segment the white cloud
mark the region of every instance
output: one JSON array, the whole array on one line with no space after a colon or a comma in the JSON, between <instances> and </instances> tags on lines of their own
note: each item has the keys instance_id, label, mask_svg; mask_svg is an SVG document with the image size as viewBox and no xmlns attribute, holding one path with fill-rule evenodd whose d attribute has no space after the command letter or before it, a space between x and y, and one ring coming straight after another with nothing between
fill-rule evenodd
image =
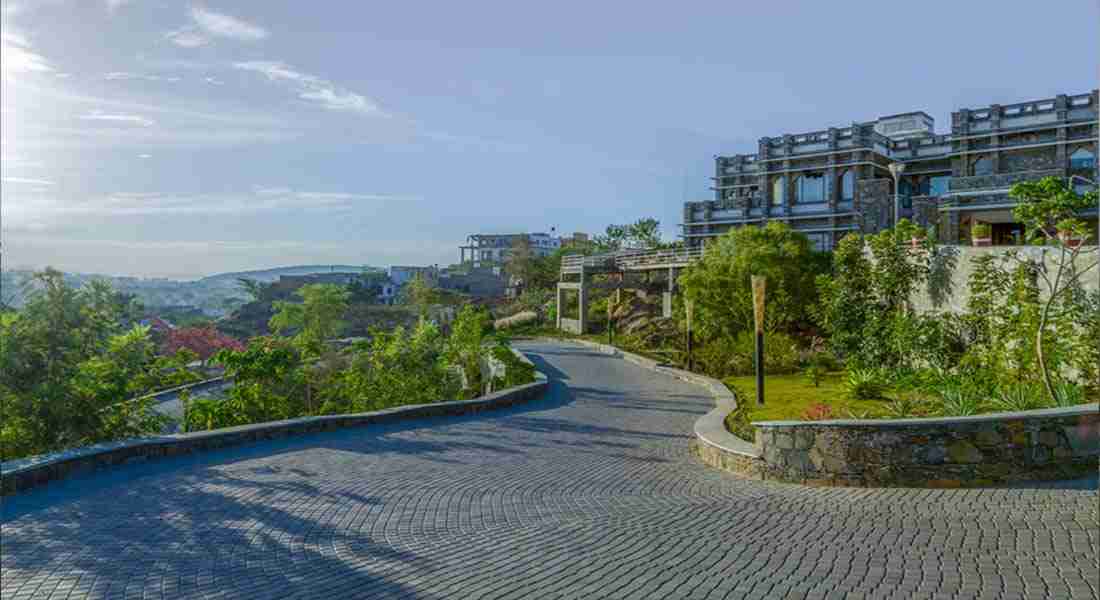
<instances>
[{"instance_id":1,"label":"white cloud","mask_svg":"<svg viewBox=\"0 0 1100 600\"><path fill-rule=\"evenodd\" d=\"M164 217L251 215L276 212L299 212L304 211L343 212L353 210L357 203L368 202L407 201L416 197L390 194L372 194L320 191L300 191L285 187L256 187L252 191L235 194L171 194L152 192L121 192L97 196L82 196L78 199L58 197L47 193L12 193L5 191L2 204L4 225L6 229L42 231L68 226L80 218Z\"/></svg>"},{"instance_id":2,"label":"white cloud","mask_svg":"<svg viewBox=\"0 0 1100 600\"><path fill-rule=\"evenodd\" d=\"M379 116L386 116L374 102L364 96L341 88L324 79L297 71L284 63L276 61L249 61L234 63L234 68L264 74L270 81L286 83L296 88L300 98L316 103L327 109L354 112Z\"/></svg>"},{"instance_id":3,"label":"white cloud","mask_svg":"<svg viewBox=\"0 0 1100 600\"><path fill-rule=\"evenodd\" d=\"M209 38L189 27L185 27L165 34L165 38L174 44L181 47L188 48L202 47L210 42Z\"/></svg>"},{"instance_id":4,"label":"white cloud","mask_svg":"<svg viewBox=\"0 0 1100 600\"><path fill-rule=\"evenodd\" d=\"M205 77L204 80L206 82L213 85L222 85L225 83L224 82L213 77Z\"/></svg>"},{"instance_id":5,"label":"white cloud","mask_svg":"<svg viewBox=\"0 0 1100 600\"><path fill-rule=\"evenodd\" d=\"M133 0L105 0L105 3L109 11L113 12L114 11L131 2Z\"/></svg>"},{"instance_id":6,"label":"white cloud","mask_svg":"<svg viewBox=\"0 0 1100 600\"><path fill-rule=\"evenodd\" d=\"M0 182L16 184L37 185L41 185L50 186L55 185L55 182L46 180L29 178L13 177L0 177Z\"/></svg>"},{"instance_id":7,"label":"white cloud","mask_svg":"<svg viewBox=\"0 0 1100 600\"><path fill-rule=\"evenodd\" d=\"M179 77L127 72L111 72L104 75L104 79L112 81L140 80L156 82L175 82L180 81Z\"/></svg>"},{"instance_id":8,"label":"white cloud","mask_svg":"<svg viewBox=\"0 0 1100 600\"><path fill-rule=\"evenodd\" d=\"M192 7L190 14L196 25L210 35L230 38L242 41L257 41L268 37L268 32L261 27L244 21L232 16L213 12L201 7Z\"/></svg>"},{"instance_id":9,"label":"white cloud","mask_svg":"<svg viewBox=\"0 0 1100 600\"><path fill-rule=\"evenodd\" d=\"M138 157L142 159L148 159L152 157L152 155L148 154L139 154Z\"/></svg>"},{"instance_id":10,"label":"white cloud","mask_svg":"<svg viewBox=\"0 0 1100 600\"><path fill-rule=\"evenodd\" d=\"M148 127L154 125L155 121L143 116L134 114L113 114L94 112L78 117L82 120L95 121L102 121L137 124Z\"/></svg>"},{"instance_id":11,"label":"white cloud","mask_svg":"<svg viewBox=\"0 0 1100 600\"><path fill-rule=\"evenodd\" d=\"M16 74L31 72L49 72L54 70L48 61L41 55L33 51L29 43L25 37L13 31L0 31L0 76L6 79Z\"/></svg>"}]
</instances>

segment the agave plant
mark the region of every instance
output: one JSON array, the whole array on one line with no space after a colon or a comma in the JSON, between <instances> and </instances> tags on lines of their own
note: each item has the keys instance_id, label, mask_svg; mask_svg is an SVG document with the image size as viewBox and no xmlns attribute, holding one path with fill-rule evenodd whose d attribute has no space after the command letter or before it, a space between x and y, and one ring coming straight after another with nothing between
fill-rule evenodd
<instances>
[{"instance_id":1,"label":"agave plant","mask_svg":"<svg viewBox=\"0 0 1100 600\"><path fill-rule=\"evenodd\" d=\"M846 384L847 393L850 398L857 400L870 400L883 398L887 386L883 381L881 375L876 371L872 369L857 369L849 372Z\"/></svg>"},{"instance_id":2,"label":"agave plant","mask_svg":"<svg viewBox=\"0 0 1100 600\"><path fill-rule=\"evenodd\" d=\"M1001 390L993 400L993 404L996 409L1003 411L1023 411L1046 407L1048 402L1044 392L1038 385L1022 382L1007 386Z\"/></svg>"},{"instance_id":3,"label":"agave plant","mask_svg":"<svg viewBox=\"0 0 1100 600\"><path fill-rule=\"evenodd\" d=\"M968 416L977 414L982 411L983 406L982 397L971 388L964 386L951 386L941 389L939 393L942 401L941 409L944 416Z\"/></svg>"},{"instance_id":4,"label":"agave plant","mask_svg":"<svg viewBox=\"0 0 1100 600\"><path fill-rule=\"evenodd\" d=\"M912 393L906 393L898 396L887 405L887 412L891 418L909 418L927 415L927 407L924 399L919 395Z\"/></svg>"},{"instance_id":5,"label":"agave plant","mask_svg":"<svg viewBox=\"0 0 1100 600\"><path fill-rule=\"evenodd\" d=\"M1085 403L1085 397L1084 388L1073 383L1064 381L1055 386L1055 405L1059 407L1068 407Z\"/></svg>"}]
</instances>

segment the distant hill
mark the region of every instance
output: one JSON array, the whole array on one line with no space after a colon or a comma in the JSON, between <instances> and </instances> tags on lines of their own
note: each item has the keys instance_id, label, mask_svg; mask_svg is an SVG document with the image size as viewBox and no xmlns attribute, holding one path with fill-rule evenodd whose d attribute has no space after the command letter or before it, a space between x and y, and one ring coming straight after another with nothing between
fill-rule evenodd
<instances>
[{"instance_id":1,"label":"distant hill","mask_svg":"<svg viewBox=\"0 0 1100 600\"><path fill-rule=\"evenodd\" d=\"M297 266L279 267L270 269L221 273L205 277L199 281L211 283L229 281L235 281L240 278L246 278L266 282L276 281L282 275L303 275L328 272L348 272L379 271L384 269L363 265L301 265Z\"/></svg>"}]
</instances>

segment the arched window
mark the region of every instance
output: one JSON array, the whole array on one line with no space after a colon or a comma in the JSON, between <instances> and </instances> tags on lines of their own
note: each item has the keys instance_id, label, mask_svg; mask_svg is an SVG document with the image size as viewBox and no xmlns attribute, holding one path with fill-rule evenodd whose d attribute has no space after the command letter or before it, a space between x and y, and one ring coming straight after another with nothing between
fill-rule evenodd
<instances>
[{"instance_id":1,"label":"arched window","mask_svg":"<svg viewBox=\"0 0 1100 600\"><path fill-rule=\"evenodd\" d=\"M989 175L993 174L993 167L991 158L987 156L982 156L972 161L971 174L975 176L984 175Z\"/></svg>"},{"instance_id":2,"label":"arched window","mask_svg":"<svg viewBox=\"0 0 1100 600\"><path fill-rule=\"evenodd\" d=\"M1079 148L1070 155L1070 168L1074 170L1091 170L1095 168L1096 164L1096 155L1090 150L1086 148Z\"/></svg>"},{"instance_id":3,"label":"arched window","mask_svg":"<svg viewBox=\"0 0 1100 600\"><path fill-rule=\"evenodd\" d=\"M824 176L819 173L808 173L796 178L795 183L796 203L801 204L820 203L825 202L824 183Z\"/></svg>"},{"instance_id":4,"label":"arched window","mask_svg":"<svg viewBox=\"0 0 1100 600\"><path fill-rule=\"evenodd\" d=\"M850 169L844 171L840 177L840 201L845 202L849 202L854 199L855 179L854 172Z\"/></svg>"},{"instance_id":5,"label":"arched window","mask_svg":"<svg viewBox=\"0 0 1100 600\"><path fill-rule=\"evenodd\" d=\"M785 201L785 176L780 176L773 179L771 201L772 206L782 206Z\"/></svg>"}]
</instances>

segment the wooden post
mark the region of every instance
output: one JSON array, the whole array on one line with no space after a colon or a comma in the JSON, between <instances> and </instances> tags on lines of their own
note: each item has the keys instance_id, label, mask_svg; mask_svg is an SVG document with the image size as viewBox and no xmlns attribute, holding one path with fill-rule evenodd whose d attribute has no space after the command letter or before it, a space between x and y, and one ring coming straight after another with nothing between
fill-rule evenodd
<instances>
[{"instance_id":1,"label":"wooden post","mask_svg":"<svg viewBox=\"0 0 1100 600\"><path fill-rule=\"evenodd\" d=\"M607 299L607 325L608 345L613 345L613 304L610 294Z\"/></svg>"},{"instance_id":2,"label":"wooden post","mask_svg":"<svg viewBox=\"0 0 1100 600\"><path fill-rule=\"evenodd\" d=\"M753 294L755 326L755 360L756 382L756 400L758 406L764 406L764 318L766 279L762 276L751 276Z\"/></svg>"}]
</instances>

